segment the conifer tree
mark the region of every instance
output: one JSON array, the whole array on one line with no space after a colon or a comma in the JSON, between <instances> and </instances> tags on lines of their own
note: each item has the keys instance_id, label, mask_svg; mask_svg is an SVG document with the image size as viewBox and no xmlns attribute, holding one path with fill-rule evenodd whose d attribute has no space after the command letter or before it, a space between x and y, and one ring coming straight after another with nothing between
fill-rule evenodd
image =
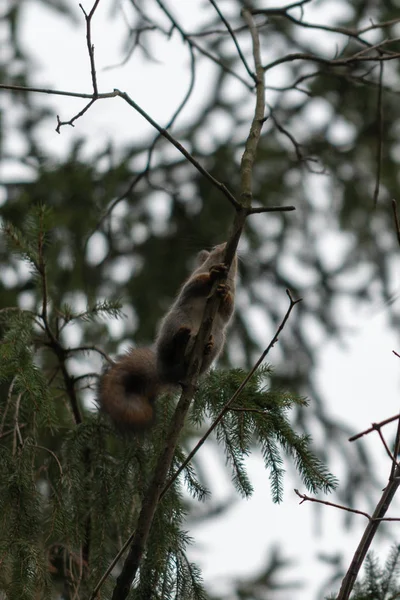
<instances>
[{"instance_id":1,"label":"conifer tree","mask_svg":"<svg viewBox=\"0 0 400 600\"><path fill-rule=\"evenodd\" d=\"M1 476L0 591L5 598L207 598L198 566L188 560L186 521L201 501L207 504L211 491L197 460L209 435L217 442L239 497L249 497L253 486L246 470L246 456L260 449L275 503L282 500L285 464L293 465L310 493L331 491L337 482L321 459L339 446L347 469L338 493L350 505L374 485L364 447L350 450L338 441L346 427L330 419L309 374L318 351L306 324L317 323L326 338L342 329L334 307L338 297L347 294L357 300L373 293L374 281L360 277L345 281L363 263L373 268L387 300L390 296L389 266L399 229L381 201L397 180L395 121L399 118L395 93L398 76L395 2L372 9L369 2L357 2L348 15L327 25L304 18L307 0L282 7L246 6L232 0L226 14L221 2L210 1L206 21L192 34L167 2L156 0L157 13L140 1L131 2L134 25L127 32L128 61L139 48L151 59L152 39L168 39L177 32L190 59L188 92L168 123L158 123L122 89L102 93L97 81L95 22L101 3L95 0L78 14L85 26L92 93L55 90L31 85L32 64L18 34L23 3L15 3L6 11L10 56L0 67L5 83L0 88L22 115L18 124L27 148L23 158L9 149L3 136L4 159L28 168L29 176L7 181L0 214L3 227L0 250L0 472ZM95 406L97 381L104 365L133 342L150 344L154 339L155 326L186 276L195 250L228 240L226 262L231 260L240 237L243 242L238 304L228 347L217 368L197 382L196 358L216 308L216 298L210 298L182 396L169 394L158 400L156 425L148 433L128 436L117 431ZM79 122L99 102L124 103L145 118L156 134L152 140L134 139L128 148L97 147L88 161L84 141L77 133L65 160L56 161L38 141L37 131L52 119L59 134ZM396 597L398 556L394 550L383 570L372 557L367 562L365 578L354 588L355 598ZM250 305L261 310L272 333L265 354L279 339L282 361L273 368L264 363L252 372L258 343L247 322ZM193 92L199 60L209 60L217 74L192 121L180 129L176 125ZM236 587L237 598L273 595L270 573L285 564L277 555L258 578ZM352 242L334 267L320 252L321 235L340 231L351 234ZM49 94L81 97L81 110L56 117L36 99ZM339 205L322 208L311 191L317 166L330 173L329 186ZM333 56L321 51L300 32L313 30L345 40ZM317 98L331 109L331 121L305 129L303 120ZM312 446L309 433L312 414L324 431L323 447ZM221 141L211 125L222 113L230 119L229 133ZM290 85L275 86L268 76L283 64ZM68 3L43 3L69 20L76 16ZM333 141L342 121L350 124L347 145ZM240 86L240 101L225 90L232 79ZM163 204L165 219L151 208L153 199ZM207 131L213 151L205 152L201 139ZM295 269L302 268L312 278L300 283ZM303 390L313 393L313 408L308 409ZM372 217L365 205L367 196L377 206ZM233 368L235 349L245 369ZM356 463L358 486L351 486ZM297 267L288 273L288 260Z\"/></svg>"}]
</instances>

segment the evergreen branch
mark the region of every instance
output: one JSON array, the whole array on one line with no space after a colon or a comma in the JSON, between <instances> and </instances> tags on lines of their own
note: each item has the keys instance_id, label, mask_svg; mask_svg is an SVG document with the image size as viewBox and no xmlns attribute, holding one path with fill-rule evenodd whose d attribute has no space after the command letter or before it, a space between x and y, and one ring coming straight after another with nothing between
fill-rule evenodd
<instances>
[{"instance_id":1,"label":"evergreen branch","mask_svg":"<svg viewBox=\"0 0 400 600\"><path fill-rule=\"evenodd\" d=\"M243 464L243 455L249 454L246 448L238 452L237 444L235 444L229 429L225 425L223 419L219 424L217 441L222 441L224 444L228 462L232 465L233 475L233 482L238 492L244 497L250 497L253 491L253 488L249 480Z\"/></svg>"},{"instance_id":2,"label":"evergreen branch","mask_svg":"<svg viewBox=\"0 0 400 600\"><path fill-rule=\"evenodd\" d=\"M290 304L284 317L271 341L268 345L242 383L236 391L224 406L211 425L193 449L189 454L184 462L166 484L161 494L161 499L172 484L191 460L223 418L227 411L231 409L231 406L240 394L263 361L278 340L280 334L284 328L295 305L301 301L301 299L293 300L288 289L286 292L290 300Z\"/></svg>"},{"instance_id":3,"label":"evergreen branch","mask_svg":"<svg viewBox=\"0 0 400 600\"><path fill-rule=\"evenodd\" d=\"M20 403L22 395L22 391L18 395L17 400L15 405L14 422L14 428L13 451L13 455L15 455L17 446L17 437L18 439L19 446L23 446L23 441L20 430L18 420L19 411L20 407Z\"/></svg>"},{"instance_id":4,"label":"evergreen branch","mask_svg":"<svg viewBox=\"0 0 400 600\"><path fill-rule=\"evenodd\" d=\"M85 321L93 320L97 315L104 313L108 316L110 316L116 319L124 315L121 311L121 302L117 300L115 301L109 301L105 300L103 301L97 302L93 305L88 307L85 311L68 316L69 321L79 319Z\"/></svg>"},{"instance_id":5,"label":"evergreen branch","mask_svg":"<svg viewBox=\"0 0 400 600\"><path fill-rule=\"evenodd\" d=\"M8 391L6 404L4 410L0 426L0 437L2 437L8 410L8 409L10 405L13 392L13 390L16 380L16 375L15 375L12 380Z\"/></svg>"},{"instance_id":6,"label":"evergreen branch","mask_svg":"<svg viewBox=\"0 0 400 600\"><path fill-rule=\"evenodd\" d=\"M58 458L54 452L50 449L46 447L39 445L34 444L33 447L38 449L43 450L47 452L53 457L57 464L60 472L60 476L62 477L63 476L63 472L61 464Z\"/></svg>"},{"instance_id":7,"label":"evergreen branch","mask_svg":"<svg viewBox=\"0 0 400 600\"><path fill-rule=\"evenodd\" d=\"M277 503L281 501L283 496L282 477L284 473L284 469L282 467L283 461L280 455L274 440L273 441L272 436L262 440L262 453L266 466L270 468L270 473L269 477L273 496L273 501Z\"/></svg>"},{"instance_id":8,"label":"evergreen branch","mask_svg":"<svg viewBox=\"0 0 400 600\"><path fill-rule=\"evenodd\" d=\"M11 429L0 433L0 439L3 439L13 434L15 430ZM19 429L26 427L26 424L19 424Z\"/></svg>"}]
</instances>

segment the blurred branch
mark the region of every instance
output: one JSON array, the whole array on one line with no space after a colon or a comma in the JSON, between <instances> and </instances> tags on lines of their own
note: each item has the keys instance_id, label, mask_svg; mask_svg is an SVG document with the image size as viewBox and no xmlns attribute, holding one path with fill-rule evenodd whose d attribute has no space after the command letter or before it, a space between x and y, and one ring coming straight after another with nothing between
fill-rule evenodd
<instances>
[{"instance_id":1,"label":"blurred branch","mask_svg":"<svg viewBox=\"0 0 400 600\"><path fill-rule=\"evenodd\" d=\"M163 128L146 113L128 94L115 88L114 93L123 99L138 112L163 136L171 143L194 165L197 170L225 195L233 206L237 209L241 206L233 194L228 189L225 185L217 180L185 149L183 145L174 138L167 130Z\"/></svg>"},{"instance_id":2,"label":"blurred branch","mask_svg":"<svg viewBox=\"0 0 400 600\"><path fill-rule=\"evenodd\" d=\"M85 247L93 233L99 229L101 225L119 203L129 195L139 182L150 172L151 162L154 150L158 141L163 135L159 132L155 137L148 150L146 167L141 172L137 174L133 181L129 184L128 188L113 201L98 222L95 228L91 231L87 237ZM165 129L170 129L183 109L186 105L194 89L196 69L195 59L192 45L189 45L190 61L190 72L191 74L188 89L183 99L178 107L165 127Z\"/></svg>"},{"instance_id":3,"label":"blurred branch","mask_svg":"<svg viewBox=\"0 0 400 600\"><path fill-rule=\"evenodd\" d=\"M376 207L378 201L380 186L382 164L383 142L383 127L384 123L383 114L383 103L382 99L383 95L383 85L382 87L383 80L384 62L379 62L379 81L377 105L377 113L376 117L378 134L377 139L376 161L377 165L376 170L376 176L375 187L373 197L373 205Z\"/></svg>"},{"instance_id":4,"label":"blurred branch","mask_svg":"<svg viewBox=\"0 0 400 600\"><path fill-rule=\"evenodd\" d=\"M377 24L373 23L371 25L358 29L354 29L337 26L336 27L312 23L293 17L288 11L297 7L302 6L311 0L304 0L304 1L279 8L259 9L251 9L251 13L254 15L276 16L285 18L297 25L306 28L316 29L318 30L341 34L352 38L364 45L368 47L374 46L359 36L374 29L378 29L393 25L399 22L400 18L394 19Z\"/></svg>"},{"instance_id":5,"label":"blurred branch","mask_svg":"<svg viewBox=\"0 0 400 600\"><path fill-rule=\"evenodd\" d=\"M222 21L225 25L229 33L230 34L235 45L239 56L246 70L250 76L255 82L257 85L257 77L250 68L245 57L242 52L239 44L235 34L229 23L220 10L215 0L209 0L215 9Z\"/></svg>"},{"instance_id":6,"label":"blurred branch","mask_svg":"<svg viewBox=\"0 0 400 600\"><path fill-rule=\"evenodd\" d=\"M202 54L220 66L223 70L231 75L237 79L247 87L252 92L254 88L249 83L234 71L227 66L223 64L221 60L217 57L213 56L209 51L205 49L201 46L188 35L177 21L169 10L161 0L156 0L157 4L171 22L173 26L179 32L181 36L184 41L198 50Z\"/></svg>"},{"instance_id":7,"label":"blurred branch","mask_svg":"<svg viewBox=\"0 0 400 600\"><path fill-rule=\"evenodd\" d=\"M378 56L374 55L366 55L366 52L380 49L385 45L391 43L397 43L400 39L400 38L393 38L395 39L381 41L375 45L364 49L350 56L342 58L328 59L309 53L298 52L289 54L273 61L264 66L264 70L267 71L281 64L298 60L305 60L320 63L331 67L350 65L354 63L370 62L371 61L380 63L385 61L392 60L399 58L400 53L394 53L382 54Z\"/></svg>"}]
</instances>

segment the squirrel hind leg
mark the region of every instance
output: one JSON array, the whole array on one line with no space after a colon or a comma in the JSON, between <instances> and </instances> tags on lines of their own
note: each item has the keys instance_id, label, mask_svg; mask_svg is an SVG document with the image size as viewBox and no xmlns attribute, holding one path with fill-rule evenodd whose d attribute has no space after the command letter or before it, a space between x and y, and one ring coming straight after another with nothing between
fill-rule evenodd
<instances>
[{"instance_id":1,"label":"squirrel hind leg","mask_svg":"<svg viewBox=\"0 0 400 600\"><path fill-rule=\"evenodd\" d=\"M187 365L186 360L187 349L191 339L191 328L182 325L173 336L169 340L168 335L160 336L157 349L157 357L158 365L162 380L174 384L178 384L185 377Z\"/></svg>"}]
</instances>

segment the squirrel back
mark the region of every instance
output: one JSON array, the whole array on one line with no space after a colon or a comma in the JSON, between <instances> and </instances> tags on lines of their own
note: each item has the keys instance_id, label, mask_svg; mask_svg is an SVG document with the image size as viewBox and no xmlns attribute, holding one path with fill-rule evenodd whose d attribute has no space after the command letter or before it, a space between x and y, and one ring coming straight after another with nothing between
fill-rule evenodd
<instances>
[{"instance_id":1,"label":"squirrel back","mask_svg":"<svg viewBox=\"0 0 400 600\"><path fill-rule=\"evenodd\" d=\"M127 353L117 358L113 365L107 368L100 378L98 389L98 402L101 409L109 415L111 419L119 429L134 431L143 430L152 426L155 417L154 410L154 402L157 396L162 392L162 388L157 371L155 352L149 348L133 348Z\"/></svg>"}]
</instances>

